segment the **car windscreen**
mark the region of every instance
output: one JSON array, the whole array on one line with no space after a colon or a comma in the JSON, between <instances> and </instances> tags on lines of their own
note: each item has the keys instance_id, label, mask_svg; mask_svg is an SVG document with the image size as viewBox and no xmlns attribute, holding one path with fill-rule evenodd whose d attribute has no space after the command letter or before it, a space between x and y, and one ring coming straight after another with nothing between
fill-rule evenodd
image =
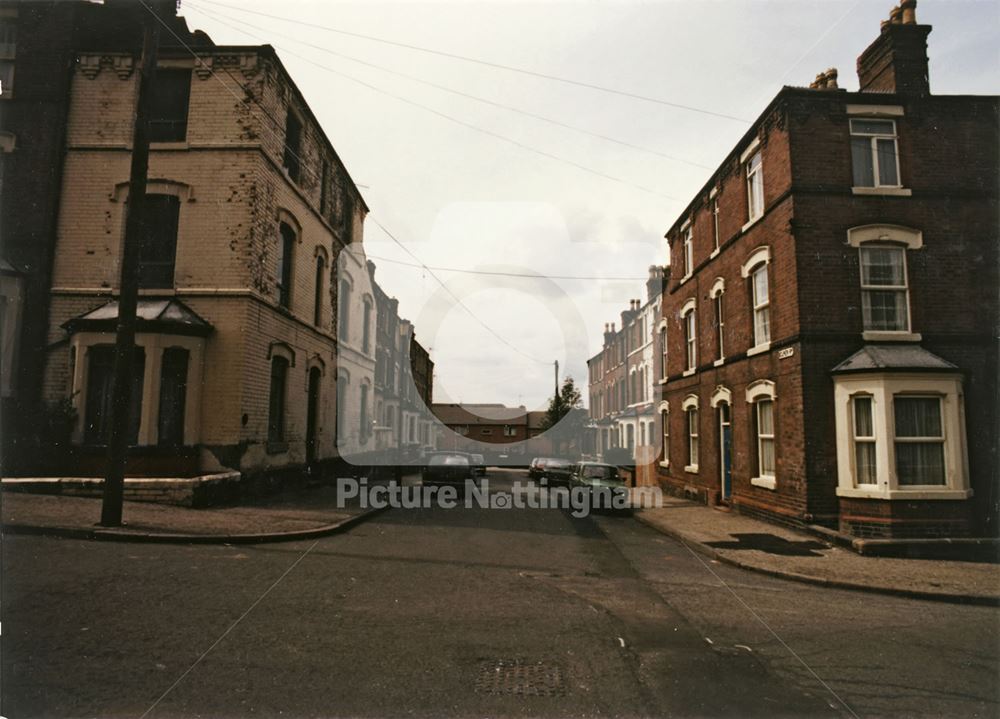
<instances>
[{"instance_id":1,"label":"car windscreen","mask_svg":"<svg viewBox=\"0 0 1000 719\"><path fill-rule=\"evenodd\" d=\"M455 455L435 455L430 458L429 466L455 465L468 465L467 459L461 456Z\"/></svg>"},{"instance_id":2,"label":"car windscreen","mask_svg":"<svg viewBox=\"0 0 1000 719\"><path fill-rule=\"evenodd\" d=\"M567 460L549 460L546 464L546 469L559 469L563 470L571 468L573 465L573 463Z\"/></svg>"},{"instance_id":3,"label":"car windscreen","mask_svg":"<svg viewBox=\"0 0 1000 719\"><path fill-rule=\"evenodd\" d=\"M609 467L590 465L585 465L582 469L582 476L591 479L618 479L616 468Z\"/></svg>"}]
</instances>

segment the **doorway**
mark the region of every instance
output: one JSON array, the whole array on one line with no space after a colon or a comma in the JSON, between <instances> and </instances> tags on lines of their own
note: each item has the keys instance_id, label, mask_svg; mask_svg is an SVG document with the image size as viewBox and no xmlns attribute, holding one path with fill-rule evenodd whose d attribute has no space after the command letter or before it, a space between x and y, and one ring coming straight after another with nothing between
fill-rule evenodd
<instances>
[{"instance_id":1,"label":"doorway","mask_svg":"<svg viewBox=\"0 0 1000 719\"><path fill-rule=\"evenodd\" d=\"M729 501L732 491L732 469L731 465L732 451L732 436L731 409L729 403L723 402L718 405L719 420L721 491L721 499L724 503Z\"/></svg>"}]
</instances>

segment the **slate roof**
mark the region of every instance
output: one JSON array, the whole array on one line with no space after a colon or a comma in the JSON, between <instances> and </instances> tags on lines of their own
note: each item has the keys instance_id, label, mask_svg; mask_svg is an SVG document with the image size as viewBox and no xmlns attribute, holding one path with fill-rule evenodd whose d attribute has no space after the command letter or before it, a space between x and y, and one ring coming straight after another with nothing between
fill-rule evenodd
<instances>
[{"instance_id":1,"label":"slate roof","mask_svg":"<svg viewBox=\"0 0 1000 719\"><path fill-rule=\"evenodd\" d=\"M854 372L901 371L957 372L960 368L915 344L886 344L884 345L867 345L834 367L832 373L837 374Z\"/></svg>"},{"instance_id":2,"label":"slate roof","mask_svg":"<svg viewBox=\"0 0 1000 719\"><path fill-rule=\"evenodd\" d=\"M172 298L145 298L138 300L136 312L137 318L136 332L158 332L162 333L203 336L207 335L213 331L213 326L179 300ZM67 321L62 326L71 333L82 331L114 332L117 324L119 307L118 300L113 300L105 304Z\"/></svg>"}]
</instances>

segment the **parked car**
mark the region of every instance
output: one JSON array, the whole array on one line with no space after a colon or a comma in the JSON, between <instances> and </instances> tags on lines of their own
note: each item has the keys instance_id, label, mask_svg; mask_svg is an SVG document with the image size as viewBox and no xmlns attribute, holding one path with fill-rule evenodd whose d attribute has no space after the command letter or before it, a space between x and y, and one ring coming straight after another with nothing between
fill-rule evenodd
<instances>
[{"instance_id":1,"label":"parked car","mask_svg":"<svg viewBox=\"0 0 1000 719\"><path fill-rule=\"evenodd\" d=\"M571 460L552 458L546 461L542 470L541 478L547 480L548 485L555 486L569 486L571 476L573 472L575 465Z\"/></svg>"},{"instance_id":2,"label":"parked car","mask_svg":"<svg viewBox=\"0 0 1000 719\"><path fill-rule=\"evenodd\" d=\"M479 476L486 476L486 465L484 455L474 453L469 456L471 456L472 464L475 474Z\"/></svg>"},{"instance_id":3,"label":"parked car","mask_svg":"<svg viewBox=\"0 0 1000 719\"><path fill-rule=\"evenodd\" d=\"M427 463L422 472L422 481L424 485L447 486L454 486L460 489L464 489L465 481L474 478L474 469L468 458L462 454L437 452L430 456Z\"/></svg>"},{"instance_id":4,"label":"parked car","mask_svg":"<svg viewBox=\"0 0 1000 719\"><path fill-rule=\"evenodd\" d=\"M529 478L533 480L537 480L543 477L545 465L551 458L537 457L530 462L528 473L529 473Z\"/></svg>"},{"instance_id":5,"label":"parked car","mask_svg":"<svg viewBox=\"0 0 1000 719\"><path fill-rule=\"evenodd\" d=\"M615 466L603 463L582 461L577 463L572 470L570 481L570 488L582 487L589 491L592 510L601 509L612 510L616 508L623 509L627 512L632 511L628 505L629 491Z\"/></svg>"}]
</instances>

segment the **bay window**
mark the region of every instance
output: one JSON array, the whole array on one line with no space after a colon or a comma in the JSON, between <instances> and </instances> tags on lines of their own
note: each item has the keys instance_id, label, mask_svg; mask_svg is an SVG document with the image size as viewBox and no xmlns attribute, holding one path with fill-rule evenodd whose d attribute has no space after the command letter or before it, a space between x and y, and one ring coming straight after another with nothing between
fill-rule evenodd
<instances>
[{"instance_id":1,"label":"bay window","mask_svg":"<svg viewBox=\"0 0 1000 719\"><path fill-rule=\"evenodd\" d=\"M945 485L944 454L944 435L941 414L941 397L921 397L896 395L893 399L895 457L896 479L900 485Z\"/></svg>"},{"instance_id":2,"label":"bay window","mask_svg":"<svg viewBox=\"0 0 1000 719\"><path fill-rule=\"evenodd\" d=\"M876 441L874 429L873 408L873 399L871 395L857 395L852 398L852 405L854 456L854 468L857 484L862 485L877 485L876 458Z\"/></svg>"}]
</instances>

